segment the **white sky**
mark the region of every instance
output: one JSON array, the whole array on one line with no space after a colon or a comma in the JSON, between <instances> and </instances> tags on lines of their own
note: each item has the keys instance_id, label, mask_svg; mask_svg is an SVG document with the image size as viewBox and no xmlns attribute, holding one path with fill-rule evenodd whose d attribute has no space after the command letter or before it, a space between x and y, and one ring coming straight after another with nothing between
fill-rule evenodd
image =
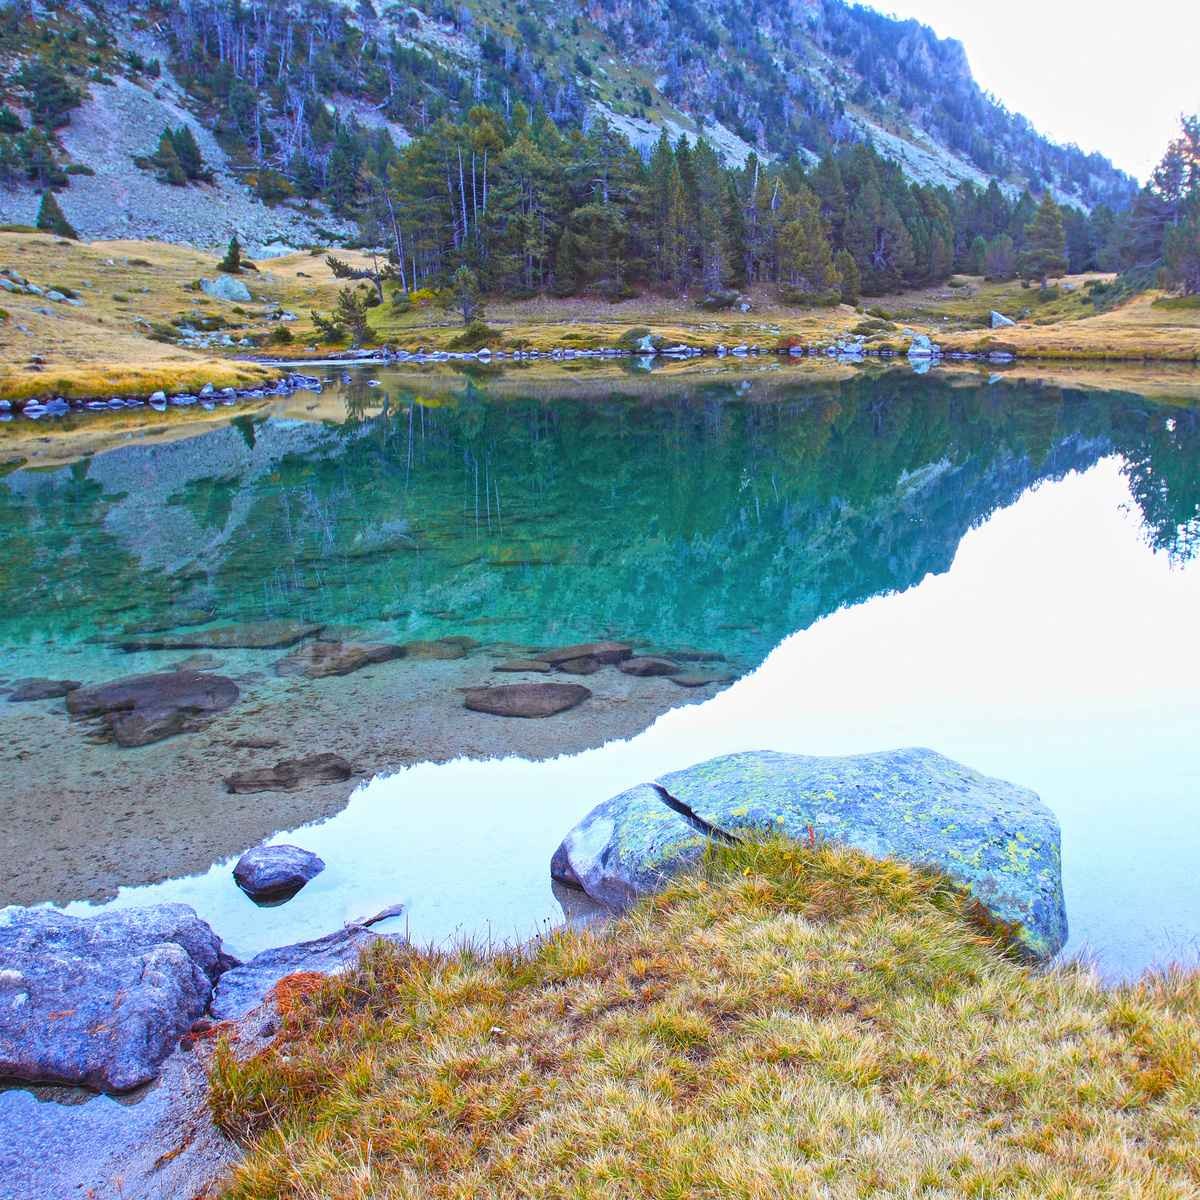
<instances>
[{"instance_id":1,"label":"white sky","mask_svg":"<svg viewBox=\"0 0 1200 1200\"><path fill-rule=\"evenodd\" d=\"M1074 142L1087 151L1098 150L1143 182L1176 130L1179 114L1200 112L1200 4L1195 0L1143 0L1134 7L1084 0L1007 0L1002 4L980 0L867 0L880 11L918 19L944 37L955 37L964 44L976 80L1013 111L1025 114L1039 131L1059 142Z\"/></svg>"}]
</instances>

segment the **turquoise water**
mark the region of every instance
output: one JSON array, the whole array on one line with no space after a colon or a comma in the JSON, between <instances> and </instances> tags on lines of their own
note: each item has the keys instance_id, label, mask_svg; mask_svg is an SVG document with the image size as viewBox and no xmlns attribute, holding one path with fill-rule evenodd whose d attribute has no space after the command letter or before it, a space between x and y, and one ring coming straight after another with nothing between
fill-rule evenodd
<instances>
[{"instance_id":1,"label":"turquoise water","mask_svg":"<svg viewBox=\"0 0 1200 1200\"><path fill-rule=\"evenodd\" d=\"M693 705L649 716L647 730L587 749L588 705L569 715L576 752L537 763L521 756L406 765L363 785L333 819L276 835L320 852L330 869L284 907L257 910L236 891L223 860L206 873L126 880L116 903L187 898L240 953L315 934L400 901L415 937L522 936L559 915L546 878L549 853L590 805L642 778L729 750L760 747L828 754L921 743L1038 790L1062 820L1071 942L1116 975L1196 954L1200 904L1194 885L1200 777L1197 535L1200 531L1200 411L1132 395L898 373L816 383L799 372L695 382L614 378L589 389L454 378L417 390L400 375L333 383L310 417L303 399L163 444L131 444L52 470L15 469L0 479L0 674L107 678L150 666L110 645L122 628L201 609L216 623L286 617L355 628L356 635L390 639L469 635L485 644L541 645L602 636L625 636L654 649L721 655L737 682ZM11 759L0 792L22 788L22 762ZM187 734L155 750L183 754Z\"/></svg>"}]
</instances>

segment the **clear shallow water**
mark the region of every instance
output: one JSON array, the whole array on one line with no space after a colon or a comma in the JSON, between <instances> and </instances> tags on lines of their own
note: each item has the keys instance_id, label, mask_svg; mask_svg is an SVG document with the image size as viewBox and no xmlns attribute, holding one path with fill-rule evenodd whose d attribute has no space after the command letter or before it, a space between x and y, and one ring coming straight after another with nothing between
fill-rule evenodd
<instances>
[{"instance_id":1,"label":"clear shallow water","mask_svg":"<svg viewBox=\"0 0 1200 1200\"><path fill-rule=\"evenodd\" d=\"M548 859L563 832L594 803L639 780L724 752L755 747L837 754L922 743L1039 791L1062 821L1071 949L1093 953L1112 975L1196 954L1200 912L1193 871L1200 845L1199 571L1192 562L1200 497L1200 427L1195 410L1160 408L1142 398L891 376L845 384L686 388L674 394L595 401L496 399L472 385L423 401L390 386L387 411L333 425L274 419L205 434L146 460L133 448L40 477L18 471L0 483L0 508L23 541L4 540L5 653L45 663L70 649L117 674L112 649L87 641L114 622L152 616L167 604L212 606L223 616L305 616L416 636L497 627L496 637L538 643L612 631L667 646L704 646L757 669L703 705L670 711L640 735L557 760L424 763L364 785L333 819L278 836L319 852L329 869L284 907L257 910L234 888L226 862L199 876L122 890L117 903L186 899L242 954L315 934L402 900L411 933L424 940L524 936L561 915L548 887ZM146 529L146 503L157 496L164 521Z\"/></svg>"}]
</instances>

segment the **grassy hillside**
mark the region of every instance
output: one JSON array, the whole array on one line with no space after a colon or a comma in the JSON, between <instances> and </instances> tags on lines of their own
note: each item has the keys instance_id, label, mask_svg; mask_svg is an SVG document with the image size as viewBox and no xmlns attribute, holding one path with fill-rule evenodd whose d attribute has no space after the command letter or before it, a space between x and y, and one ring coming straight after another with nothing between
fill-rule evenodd
<instances>
[{"instance_id":1,"label":"grassy hillside","mask_svg":"<svg viewBox=\"0 0 1200 1200\"><path fill-rule=\"evenodd\" d=\"M246 1143L247 1154L226 1194L238 1200L317 1196L594 1198L868 1196L1186 1197L1200 1189L1200 976L1179 973L1111 991L1074 966L1036 974L1010 960L941 879L853 853L777 843L717 850L703 874L684 879L607 929L558 933L525 953L426 953L379 946L342 978L292 977L281 990L282 1030L268 1051L239 1064L227 1045L217 1051L211 1105L219 1123Z\"/></svg>"}]
</instances>

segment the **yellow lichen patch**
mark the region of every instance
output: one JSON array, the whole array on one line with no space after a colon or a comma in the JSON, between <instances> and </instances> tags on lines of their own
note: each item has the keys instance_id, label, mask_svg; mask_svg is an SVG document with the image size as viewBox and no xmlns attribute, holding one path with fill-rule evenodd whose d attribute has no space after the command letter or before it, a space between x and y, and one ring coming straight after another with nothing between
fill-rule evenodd
<instances>
[{"instance_id":1,"label":"yellow lichen patch","mask_svg":"<svg viewBox=\"0 0 1200 1200\"><path fill-rule=\"evenodd\" d=\"M247 1149L226 1193L232 1197L560 1198L980 1196L1192 1197L1200 1186L1200 981L1182 972L1111 990L1076 965L1036 973L1013 961L993 935L972 920L969 904L940 877L819 844L810 848L777 842L715 849L705 866L607 928L557 933L524 952L423 952L378 942L356 969L297 999L275 1046L246 1062L219 1051L212 1079L213 1114Z\"/></svg>"}]
</instances>

